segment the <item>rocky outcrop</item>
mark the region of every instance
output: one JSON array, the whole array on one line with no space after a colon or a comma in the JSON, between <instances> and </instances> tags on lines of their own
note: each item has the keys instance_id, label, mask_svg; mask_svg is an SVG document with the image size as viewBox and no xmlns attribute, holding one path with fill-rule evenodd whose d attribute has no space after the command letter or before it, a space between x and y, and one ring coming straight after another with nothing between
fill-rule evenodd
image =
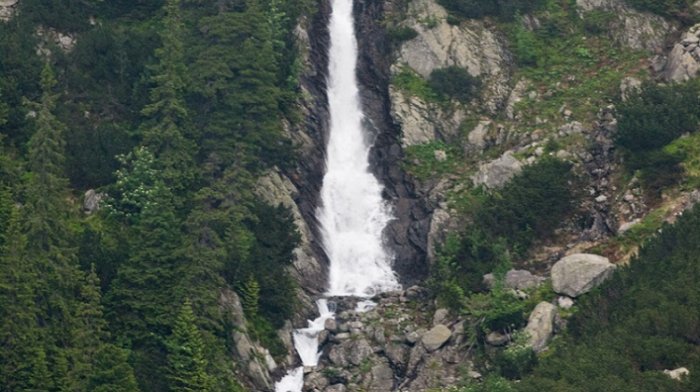
<instances>
[{"instance_id":1,"label":"rocky outcrop","mask_svg":"<svg viewBox=\"0 0 700 392\"><path fill-rule=\"evenodd\" d=\"M83 212L89 215L99 210L101 206L100 205L101 201L105 198L106 194L97 192L93 189L89 189L91 190L86 191L84 195L83 202Z\"/></svg>"},{"instance_id":2,"label":"rocky outcrop","mask_svg":"<svg viewBox=\"0 0 700 392\"><path fill-rule=\"evenodd\" d=\"M460 126L465 117L464 111L460 109L445 110L440 105L433 103L427 103L418 97L409 94L391 85L390 90L390 96L392 117L401 128L401 142L403 147L426 143L436 140L448 140L456 136L459 131Z\"/></svg>"},{"instance_id":3,"label":"rocky outcrop","mask_svg":"<svg viewBox=\"0 0 700 392\"><path fill-rule=\"evenodd\" d=\"M555 328L555 323L557 316L557 307L547 302L540 302L535 308L529 317L528 323L524 330L525 333L528 338L528 345L532 347L533 351L538 353L544 350L554 334Z\"/></svg>"},{"instance_id":4,"label":"rocky outcrop","mask_svg":"<svg viewBox=\"0 0 700 392\"><path fill-rule=\"evenodd\" d=\"M389 92L390 69L392 61L390 48L384 27L381 22L384 18L386 2L381 0L356 0L354 9L359 53L357 73L363 107L366 118L365 127L376 140L370 155L370 164L375 174L385 186L385 197L393 207L395 219L391 221L385 231L388 245L395 255L394 269L404 285L410 285L421 281L427 276L428 266L426 262L427 246L427 237L430 226L430 213L434 206L427 205L426 201L418 194L415 180L402 171L403 153L400 128L391 116L391 102Z\"/></svg>"},{"instance_id":5,"label":"rocky outcrop","mask_svg":"<svg viewBox=\"0 0 700 392\"><path fill-rule=\"evenodd\" d=\"M18 6L19 0L0 0L0 21L9 21L15 13Z\"/></svg>"},{"instance_id":6,"label":"rocky outcrop","mask_svg":"<svg viewBox=\"0 0 700 392\"><path fill-rule=\"evenodd\" d=\"M422 339L422 343L427 352L433 352L437 350L443 346L447 342L451 336L451 332L449 328L442 324L438 324L430 330L423 335Z\"/></svg>"},{"instance_id":7,"label":"rocky outcrop","mask_svg":"<svg viewBox=\"0 0 700 392\"><path fill-rule=\"evenodd\" d=\"M663 76L667 81L678 82L683 82L691 79L695 77L700 69L700 24L696 24L681 36L680 41L676 43L668 56L665 68L663 72Z\"/></svg>"},{"instance_id":8,"label":"rocky outcrop","mask_svg":"<svg viewBox=\"0 0 700 392\"><path fill-rule=\"evenodd\" d=\"M574 298L586 293L599 285L611 276L616 266L611 264L607 258L601 256L590 254L574 254L563 258L553 265L551 272L552 285L554 291Z\"/></svg>"},{"instance_id":9,"label":"rocky outcrop","mask_svg":"<svg viewBox=\"0 0 700 392\"><path fill-rule=\"evenodd\" d=\"M384 294L374 299L378 306L367 312L355 312L357 299L347 298L337 298L336 328L330 330L322 343L322 356L318 366L305 377L304 392L345 390L350 391L423 391L435 387L444 387L455 384L461 377L461 372L470 367L467 335L464 329L465 321L453 318L445 309L434 310L424 289L417 287L412 287L404 291ZM429 320L425 315L434 315Z\"/></svg>"},{"instance_id":10,"label":"rocky outcrop","mask_svg":"<svg viewBox=\"0 0 700 392\"><path fill-rule=\"evenodd\" d=\"M667 375L672 379L674 380L681 381L689 376L690 372L687 368L683 367L682 367L672 370L664 370L663 373Z\"/></svg>"},{"instance_id":11,"label":"rocky outcrop","mask_svg":"<svg viewBox=\"0 0 700 392\"><path fill-rule=\"evenodd\" d=\"M482 22L473 20L457 26L447 23L447 12L434 0L416 0L409 3L408 18L402 23L418 32L417 36L401 46L396 64L406 64L424 77L428 77L433 70L455 65L467 69L471 75L480 77L484 83L484 92L481 100L488 111L495 113L502 107L510 91L509 83L510 77L510 55L502 38Z\"/></svg>"},{"instance_id":12,"label":"rocky outcrop","mask_svg":"<svg viewBox=\"0 0 700 392\"><path fill-rule=\"evenodd\" d=\"M227 289L222 291L219 300L219 304L223 314L228 323L234 327L231 332L230 340L232 343L232 353L236 359L240 380L255 387L255 390L262 391L271 391L275 388L271 373L277 369L277 365L268 350L256 343L249 335L247 329L247 323L240 300L236 293ZM290 350L294 347L288 347Z\"/></svg>"},{"instance_id":13,"label":"rocky outcrop","mask_svg":"<svg viewBox=\"0 0 700 392\"><path fill-rule=\"evenodd\" d=\"M478 186L482 185L492 189L501 187L522 170L522 165L518 159L513 156L512 152L508 151L496 160L480 165L477 173L472 178L474 185Z\"/></svg>"},{"instance_id":14,"label":"rocky outcrop","mask_svg":"<svg viewBox=\"0 0 700 392\"><path fill-rule=\"evenodd\" d=\"M293 183L277 169L273 169L258 179L254 190L257 196L272 206L282 205L291 211L295 224L300 235L300 244L293 252L294 258L291 271L292 275L298 283L312 295L319 294L325 289L325 277L326 271L315 255L312 245L315 241L315 235L308 225L295 201L299 196L299 191ZM312 307L313 303L308 297L302 296L303 302L307 307Z\"/></svg>"},{"instance_id":15,"label":"rocky outcrop","mask_svg":"<svg viewBox=\"0 0 700 392\"><path fill-rule=\"evenodd\" d=\"M631 8L622 0L576 0L577 7L584 13L592 11L600 11L608 13L612 19L607 29L609 39L621 46L631 49L646 50L652 52L659 52L664 48L666 37L675 32L676 27L663 18L657 15L637 11Z\"/></svg>"}]
</instances>

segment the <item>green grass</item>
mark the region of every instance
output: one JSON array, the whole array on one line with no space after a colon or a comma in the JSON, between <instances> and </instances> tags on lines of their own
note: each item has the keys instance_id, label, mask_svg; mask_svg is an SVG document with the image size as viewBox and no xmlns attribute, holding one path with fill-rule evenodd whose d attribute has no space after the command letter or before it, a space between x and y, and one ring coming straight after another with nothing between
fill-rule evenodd
<instances>
[{"instance_id":1,"label":"green grass","mask_svg":"<svg viewBox=\"0 0 700 392\"><path fill-rule=\"evenodd\" d=\"M538 94L538 99L525 98L515 106L522 118L520 124L522 129L531 130L543 126L536 123L536 118L547 120L548 124L555 125L564 122L560 109L565 106L574 113L571 119L586 123L594 120L598 109L608 104L610 98L618 97L620 81L627 76L645 77L647 71L642 61L649 53L616 47L607 37L595 35L586 30L586 22L572 16L565 1L549 1L558 4L558 11L542 15L543 27L537 31L528 31L517 21L502 26L508 35L511 46L520 66L516 73L516 78L525 78L531 81L534 89ZM601 25L606 23L604 15L585 15Z\"/></svg>"},{"instance_id":2,"label":"green grass","mask_svg":"<svg viewBox=\"0 0 700 392\"><path fill-rule=\"evenodd\" d=\"M700 187L700 133L695 133L690 135L679 138L664 148L664 151L675 156L683 156L683 160L681 164L684 170L685 178L681 186L686 189L695 189Z\"/></svg>"},{"instance_id":3,"label":"green grass","mask_svg":"<svg viewBox=\"0 0 700 392\"><path fill-rule=\"evenodd\" d=\"M413 96L415 96L428 103L440 103L440 96L429 86L428 81L423 78L416 72L408 66L403 66L398 74L394 75L392 80L392 84L401 90Z\"/></svg>"},{"instance_id":4,"label":"green grass","mask_svg":"<svg viewBox=\"0 0 700 392\"><path fill-rule=\"evenodd\" d=\"M423 180L433 177L441 177L451 173L459 172L460 162L463 154L457 146L438 141L434 141L428 143L406 147L406 155L404 167L408 172L418 179ZM435 151L441 150L446 152L447 158L443 161L438 161L435 156Z\"/></svg>"}]
</instances>

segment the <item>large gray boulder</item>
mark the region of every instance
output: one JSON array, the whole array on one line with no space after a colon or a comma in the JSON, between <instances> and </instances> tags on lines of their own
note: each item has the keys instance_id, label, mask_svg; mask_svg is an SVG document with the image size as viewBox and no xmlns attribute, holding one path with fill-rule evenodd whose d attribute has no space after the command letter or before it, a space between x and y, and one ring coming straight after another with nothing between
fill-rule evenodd
<instances>
[{"instance_id":1,"label":"large gray boulder","mask_svg":"<svg viewBox=\"0 0 700 392\"><path fill-rule=\"evenodd\" d=\"M434 327L423 335L422 340L423 345L428 352L432 352L435 351L441 347L449 340L451 336L451 332L449 328L442 324L439 324Z\"/></svg>"},{"instance_id":2,"label":"large gray boulder","mask_svg":"<svg viewBox=\"0 0 700 392\"><path fill-rule=\"evenodd\" d=\"M478 171L472 178L472 180L476 186L482 185L488 188L498 188L502 186L522 170L522 165L519 160L514 157L510 151L508 151L499 158L495 160L480 166Z\"/></svg>"},{"instance_id":3,"label":"large gray boulder","mask_svg":"<svg viewBox=\"0 0 700 392\"><path fill-rule=\"evenodd\" d=\"M551 272L551 276L553 289L556 293L566 295L574 298L586 293L599 285L611 276L615 268L606 257L590 254L574 254L564 257L553 265Z\"/></svg>"},{"instance_id":4,"label":"large gray boulder","mask_svg":"<svg viewBox=\"0 0 700 392\"><path fill-rule=\"evenodd\" d=\"M14 14L18 6L19 0L0 0L0 21L9 21Z\"/></svg>"},{"instance_id":5,"label":"large gray boulder","mask_svg":"<svg viewBox=\"0 0 700 392\"><path fill-rule=\"evenodd\" d=\"M547 302L540 302L529 316L528 324L524 330L528 337L528 343L536 353L538 353L544 350L554 334L555 322L557 315L557 307Z\"/></svg>"}]
</instances>

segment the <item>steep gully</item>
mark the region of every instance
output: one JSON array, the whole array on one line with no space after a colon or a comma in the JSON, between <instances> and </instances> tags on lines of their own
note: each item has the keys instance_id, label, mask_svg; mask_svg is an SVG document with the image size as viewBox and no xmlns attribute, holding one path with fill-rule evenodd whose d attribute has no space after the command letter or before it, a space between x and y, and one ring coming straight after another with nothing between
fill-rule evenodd
<instances>
[{"instance_id":1,"label":"steep gully","mask_svg":"<svg viewBox=\"0 0 700 392\"><path fill-rule=\"evenodd\" d=\"M413 193L410 181L400 169L401 151L398 139L400 130L394 125L389 115L387 46L383 31L378 25L383 9L382 1L346 0L331 0L332 13L328 14L327 3L321 5L319 15L329 15L326 31L312 31L310 36L321 38L311 42L311 59L325 63L328 73L324 81L328 106L322 105L314 111L326 120L319 122L312 109L309 118L317 120L312 123L328 131L320 133L327 148L324 177L320 187L320 202L314 212L316 237L323 240L316 250L323 250L328 262L326 296L368 296L400 288L395 271L404 283L410 283L425 277L425 241L429 215ZM317 303L320 316L303 329L294 331L294 344L304 366L315 366L319 358L317 338L327 319L333 317L334 303L321 298ZM297 367L275 385L278 392L300 391L303 385L303 367ZM310 91L319 92L319 73L310 72L308 81L316 81ZM302 212L308 220L311 206L300 203ZM312 174L315 169L307 164L300 166L300 170ZM312 30L319 30L318 16L312 25ZM309 291L318 293L320 286L316 283ZM319 55L318 49L327 49L328 56ZM355 33L364 39L356 40ZM387 186L382 187L377 177ZM319 184L310 187L318 190Z\"/></svg>"}]
</instances>

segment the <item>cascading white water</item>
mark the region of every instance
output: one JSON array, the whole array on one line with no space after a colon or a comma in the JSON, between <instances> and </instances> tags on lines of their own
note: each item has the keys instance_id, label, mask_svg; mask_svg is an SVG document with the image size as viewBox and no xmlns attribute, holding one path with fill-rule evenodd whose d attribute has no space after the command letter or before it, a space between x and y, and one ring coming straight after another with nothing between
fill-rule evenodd
<instances>
[{"instance_id":1,"label":"cascading white water","mask_svg":"<svg viewBox=\"0 0 700 392\"><path fill-rule=\"evenodd\" d=\"M361 109L358 84L355 73L358 53L354 27L353 10L353 0L332 0L332 12L329 25L330 39L328 93L330 117L330 134L327 149L326 171L321 192L321 207L317 213L323 237L323 246L330 260L328 296L370 297L375 294L401 288L391 267L392 257L383 244L382 232L392 217L390 209L381 196L382 186L369 170L369 154L371 146L362 124L364 116ZM320 357L318 350L318 335L324 328L325 321L334 316L333 309L329 309L326 300L318 300L320 318L309 322L309 327L294 331L294 344L304 366L316 366ZM300 392L303 387L303 367L291 371L275 385L276 392ZM372 308L372 301L361 301L356 311L366 311Z\"/></svg>"},{"instance_id":2,"label":"cascading white water","mask_svg":"<svg viewBox=\"0 0 700 392\"><path fill-rule=\"evenodd\" d=\"M391 267L392 257L383 244L382 232L392 217L389 207L382 198L382 186L369 170L369 153L371 146L362 124L364 116L362 112L356 75L356 66L358 53L353 20L353 0L332 0L333 9L329 25L330 37L328 93L330 117L330 130L327 151L326 171L321 192L322 207L317 211L323 237L323 245L330 261L328 294L334 296L370 296L379 292L397 289L399 285Z\"/></svg>"}]
</instances>

